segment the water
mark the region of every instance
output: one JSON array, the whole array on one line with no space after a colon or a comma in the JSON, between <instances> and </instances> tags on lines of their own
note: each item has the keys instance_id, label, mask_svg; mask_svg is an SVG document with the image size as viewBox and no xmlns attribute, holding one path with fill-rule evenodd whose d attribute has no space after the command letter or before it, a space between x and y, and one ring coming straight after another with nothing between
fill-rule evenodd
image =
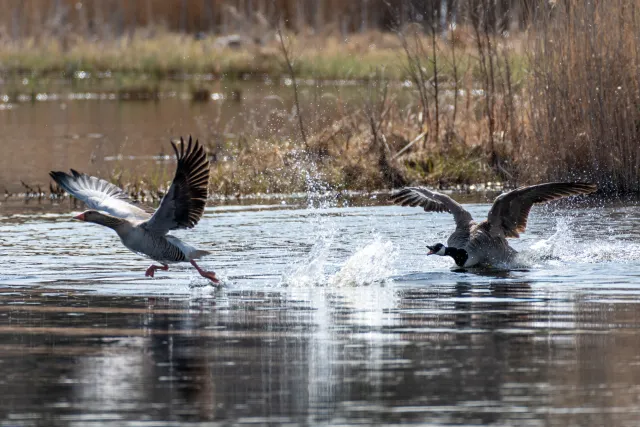
<instances>
[{"instance_id":1,"label":"water","mask_svg":"<svg viewBox=\"0 0 640 427\"><path fill-rule=\"evenodd\" d=\"M89 87L60 85L42 101L3 103L3 88L0 84L0 144L3 154L0 158L0 191L12 193L26 192L21 180L33 188L48 191L50 182L48 171L73 169L107 178L124 172L124 180L169 181L172 176L172 165L162 159L172 152L168 139L191 135L206 144L212 153L216 153L220 162L228 161L230 147L242 146L258 139L285 139L299 136L291 88L276 83L252 82L233 83L216 81L208 84L213 98L206 102L191 102L189 83L169 87L158 102L124 101L96 92L96 83L92 82ZM311 134L314 129L322 129L342 114L347 115L354 108L361 108L367 89L359 86L342 86L338 84L301 85L300 95L307 131ZM408 102L399 98L397 102Z\"/></svg>"},{"instance_id":2,"label":"water","mask_svg":"<svg viewBox=\"0 0 640 427\"><path fill-rule=\"evenodd\" d=\"M69 220L70 212L30 210L0 218L0 416L6 426L49 425L312 425L355 425L415 423L425 425L636 426L640 417L640 234L637 230L640 208L632 205L535 207L526 233L512 243L521 253L516 271L454 272L451 259L425 256L425 244L444 241L453 225L451 216L392 206L341 207L280 201L275 205L209 207L196 229L175 234L214 253L203 265L216 271L226 286L216 291L188 265L173 266L153 279L143 277L148 262L125 250L110 230ZM467 205L476 218L482 218L490 207L484 203Z\"/></svg>"}]
</instances>

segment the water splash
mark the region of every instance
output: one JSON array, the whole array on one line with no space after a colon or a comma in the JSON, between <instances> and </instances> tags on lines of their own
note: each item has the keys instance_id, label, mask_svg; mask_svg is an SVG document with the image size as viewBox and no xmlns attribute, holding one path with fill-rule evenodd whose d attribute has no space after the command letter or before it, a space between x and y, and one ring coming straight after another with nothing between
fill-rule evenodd
<instances>
[{"instance_id":1,"label":"water splash","mask_svg":"<svg viewBox=\"0 0 640 427\"><path fill-rule=\"evenodd\" d=\"M325 181L322 173L318 171L315 163L313 162L303 164L305 165L302 171L304 175L307 194L307 205L308 209L329 209L337 206L336 194L330 184Z\"/></svg>"},{"instance_id":2,"label":"water splash","mask_svg":"<svg viewBox=\"0 0 640 427\"><path fill-rule=\"evenodd\" d=\"M334 287L349 286L360 286L384 282L392 273L391 267L395 259L396 254L391 242L383 242L378 238L373 242L364 247L359 249L338 269L335 263L330 263L332 246L337 234L338 226L334 216L326 215L327 210L337 206L337 194L326 182L318 171L313 162L303 169L305 176L308 198L307 206L309 214L309 223L313 229L312 238L315 242L308 254L300 261L294 263L290 269L282 275L281 285L295 287L330 286ZM331 274L327 271L333 271L338 273Z\"/></svg>"},{"instance_id":3,"label":"water splash","mask_svg":"<svg viewBox=\"0 0 640 427\"><path fill-rule=\"evenodd\" d=\"M283 286L302 287L318 286L341 287L353 287L384 283L394 274L393 265L397 257L397 253L391 241L384 242L379 238L359 249L345 261L337 271L333 274L326 272L331 266L328 261L333 236L331 239L319 241L312 249L308 256L303 262L299 263L288 273L284 275L281 282Z\"/></svg>"},{"instance_id":4,"label":"water splash","mask_svg":"<svg viewBox=\"0 0 640 427\"><path fill-rule=\"evenodd\" d=\"M571 247L575 248L575 240L571 226L571 222L566 218L558 218L556 221L556 230L554 234L546 239L540 240L533 243L530 247L519 252L515 259L510 266L512 268L521 267L525 268L539 266L546 264L560 263L567 252L567 247Z\"/></svg>"},{"instance_id":5,"label":"water splash","mask_svg":"<svg viewBox=\"0 0 640 427\"><path fill-rule=\"evenodd\" d=\"M519 253L514 262L519 266L532 267L546 265L559 265L567 263L585 263L589 264L607 262L627 262L640 260L640 244L620 239L605 240L600 234L591 239L578 238L577 235L583 234L584 230L580 230L580 225L575 223L569 218L564 217L556 219L556 232L547 239L538 241Z\"/></svg>"},{"instance_id":6,"label":"water splash","mask_svg":"<svg viewBox=\"0 0 640 427\"><path fill-rule=\"evenodd\" d=\"M336 206L336 200L333 196L330 185L326 183L313 162L308 163L300 159L295 165L304 173L307 191L307 206L309 223L313 230L310 236L314 243L309 252L303 259L293 264L291 268L282 275L281 285L298 287L321 286L326 285L326 277L325 270L330 250L337 231L337 227L333 218L324 215L325 210Z\"/></svg>"},{"instance_id":7,"label":"water splash","mask_svg":"<svg viewBox=\"0 0 640 427\"><path fill-rule=\"evenodd\" d=\"M283 274L281 281L281 285L287 286L300 287L321 286L326 283L325 265L326 266L329 253L334 238L335 232L335 228L328 228L326 235L321 235L313 246L310 251L304 259L294 264L291 269Z\"/></svg>"},{"instance_id":8,"label":"water splash","mask_svg":"<svg viewBox=\"0 0 640 427\"><path fill-rule=\"evenodd\" d=\"M377 238L375 241L358 250L350 257L336 274L329 278L329 284L336 287L345 286L362 286L385 282L393 273L392 265L397 257L397 253L395 250L391 241L384 242Z\"/></svg>"}]
</instances>

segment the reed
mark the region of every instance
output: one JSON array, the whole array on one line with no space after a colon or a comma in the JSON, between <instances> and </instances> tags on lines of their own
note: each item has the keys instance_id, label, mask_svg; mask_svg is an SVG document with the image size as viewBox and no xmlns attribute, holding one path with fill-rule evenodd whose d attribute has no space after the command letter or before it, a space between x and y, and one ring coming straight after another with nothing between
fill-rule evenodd
<instances>
[{"instance_id":1,"label":"reed","mask_svg":"<svg viewBox=\"0 0 640 427\"><path fill-rule=\"evenodd\" d=\"M488 0L477 0L475 8L469 11L471 18L470 26L451 28L444 41L433 26L425 35L421 27L411 26L398 30L404 54L404 70L410 76L415 102L412 142L393 155L395 160L405 165L407 180L416 183L435 180L441 185L482 182L488 179L516 182L516 161L522 126L519 119L524 112L515 108L523 87L522 74L515 69L525 64L519 61L522 35L498 34L492 21Z\"/></svg>"},{"instance_id":2,"label":"reed","mask_svg":"<svg viewBox=\"0 0 640 427\"><path fill-rule=\"evenodd\" d=\"M489 166L498 178L513 185L554 180L583 180L596 182L604 193L640 193L640 84L637 77L640 73L640 41L637 36L640 25L640 4L635 0L615 0L611 2L560 2L552 4L540 2L536 7L525 38L494 31L488 0L471 1L469 34L464 37L475 44L475 53L457 49L455 39L446 44L435 44L432 31L431 39L409 33L401 34L406 64L405 70L414 84L418 120L414 121L414 135L422 135L423 142L402 150L399 159L414 165L421 175L408 174L409 181L420 182L431 173L442 176L446 171L459 169L465 162L439 167L431 160L435 155L443 159L460 158L463 153L480 153L482 168ZM444 80L437 64L449 63L453 78ZM452 83L455 89L452 96L443 96ZM528 52L526 60L520 52ZM458 60L466 57L466 64ZM478 96L469 96L470 91Z\"/></svg>"},{"instance_id":3,"label":"reed","mask_svg":"<svg viewBox=\"0 0 640 427\"><path fill-rule=\"evenodd\" d=\"M606 192L640 192L640 84L638 77L640 70L640 11L638 2L633 0L613 0L608 2L562 2L552 9L540 10L536 18L536 37L532 38L531 75L527 92L528 126L527 144L523 147L521 169L524 178L532 181L556 179L593 180Z\"/></svg>"},{"instance_id":4,"label":"reed","mask_svg":"<svg viewBox=\"0 0 640 427\"><path fill-rule=\"evenodd\" d=\"M469 111L459 112L460 127L467 120L464 131L475 128L466 141L461 128L448 149L439 149L432 142L425 148L412 149L411 142L416 136L416 127L420 120L420 104L406 104L406 100L399 101L400 96L406 97L406 90L386 78L383 71L379 70L371 81L360 89L361 102L345 104L337 95L334 108L340 113L335 121L321 126L313 120L313 103L308 99L301 111L303 115L308 137L306 141L301 138L264 137L264 127L269 123L251 115L240 134L228 134L224 123L201 121L198 133L206 143L213 160L211 186L212 193L229 197L246 194L303 192L309 189L309 178L322 181L326 187L337 191L348 190L373 191L417 182L443 187L467 186L500 180L488 162L483 146L475 143L474 135L483 133L484 119L473 119L480 99L469 98ZM285 121L283 126L293 130L299 127L299 117L286 110L272 112Z\"/></svg>"},{"instance_id":5,"label":"reed","mask_svg":"<svg viewBox=\"0 0 640 427\"><path fill-rule=\"evenodd\" d=\"M283 73L301 78L358 78L363 80L361 106L348 111L338 100L335 107L342 117L324 128L314 123L312 106L300 104L291 127L304 131L303 140L274 137L265 138L258 123L248 123L244 134L228 136L221 125L204 125L200 132L215 158L211 191L228 195L253 193L302 191L306 188L305 175L311 169L335 189L371 190L411 183L450 186L500 181L516 184L555 180L587 180L597 182L605 192L640 192L640 84L637 79L640 69L640 14L637 0L613 0L609 2L541 2L530 10L530 25L523 34L497 30L506 18L492 13L493 0L468 1L468 25L454 27L443 35L440 28L398 24L396 35L372 30L351 35L347 41L329 29L322 33L280 31L285 35L255 48L208 50L215 38L198 40L170 32L158 32L152 37L138 31L127 38L105 43L99 54L95 45L80 38L66 53L57 43L33 42L34 49L51 49L80 58L96 57L85 63L105 64L125 70L161 74L182 71L229 70L279 75ZM282 68L282 39L291 41L285 47L297 57ZM395 98L402 90L409 90L414 99L401 109ZM163 52L187 52L188 60L179 55L160 58ZM112 58L119 58L115 65L107 60L111 48ZM411 89L398 89L398 79ZM0 49L0 58L12 49L6 50ZM62 60L56 67L69 63Z\"/></svg>"}]
</instances>

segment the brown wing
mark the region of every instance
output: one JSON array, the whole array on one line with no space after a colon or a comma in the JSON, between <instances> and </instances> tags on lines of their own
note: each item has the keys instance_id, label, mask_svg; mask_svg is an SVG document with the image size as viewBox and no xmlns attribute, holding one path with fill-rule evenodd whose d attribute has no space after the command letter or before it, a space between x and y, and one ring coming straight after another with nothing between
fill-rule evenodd
<instances>
[{"instance_id":1,"label":"brown wing","mask_svg":"<svg viewBox=\"0 0 640 427\"><path fill-rule=\"evenodd\" d=\"M546 202L573 195L593 193L597 190L597 185L586 183L570 183L554 182L519 188L515 190L502 194L496 198L488 215L488 221L491 226L491 234L496 236L513 237L519 237L519 233L525 231L529 212L533 204Z\"/></svg>"},{"instance_id":2,"label":"brown wing","mask_svg":"<svg viewBox=\"0 0 640 427\"><path fill-rule=\"evenodd\" d=\"M180 149L172 141L172 145L177 157L177 167L174 179L167 193L162 200L158 209L145 225L148 230L164 234L170 230L187 228L191 228L195 226L203 214L207 197L209 174L209 162L203 148L196 139L194 144L190 136L187 146L181 137Z\"/></svg>"},{"instance_id":3,"label":"brown wing","mask_svg":"<svg viewBox=\"0 0 640 427\"><path fill-rule=\"evenodd\" d=\"M470 223L473 219L469 212L447 195L436 192L423 187L407 187L390 194L390 200L395 204L403 206L422 207L425 211L432 212L447 212L452 213L458 229L468 229Z\"/></svg>"}]
</instances>

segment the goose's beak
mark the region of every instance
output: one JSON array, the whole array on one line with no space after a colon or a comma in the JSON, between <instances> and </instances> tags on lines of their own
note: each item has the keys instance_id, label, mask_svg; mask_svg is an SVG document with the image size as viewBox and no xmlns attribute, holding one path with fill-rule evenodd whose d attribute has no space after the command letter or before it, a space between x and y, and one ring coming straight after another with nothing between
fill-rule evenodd
<instances>
[{"instance_id":1,"label":"goose's beak","mask_svg":"<svg viewBox=\"0 0 640 427\"><path fill-rule=\"evenodd\" d=\"M85 221L85 213L82 213L78 215L73 217L73 219L79 220L81 221Z\"/></svg>"},{"instance_id":2,"label":"goose's beak","mask_svg":"<svg viewBox=\"0 0 640 427\"><path fill-rule=\"evenodd\" d=\"M431 255L435 254L435 252L434 247L430 246L427 246L428 250L429 248L429 253L428 251L427 255Z\"/></svg>"}]
</instances>

